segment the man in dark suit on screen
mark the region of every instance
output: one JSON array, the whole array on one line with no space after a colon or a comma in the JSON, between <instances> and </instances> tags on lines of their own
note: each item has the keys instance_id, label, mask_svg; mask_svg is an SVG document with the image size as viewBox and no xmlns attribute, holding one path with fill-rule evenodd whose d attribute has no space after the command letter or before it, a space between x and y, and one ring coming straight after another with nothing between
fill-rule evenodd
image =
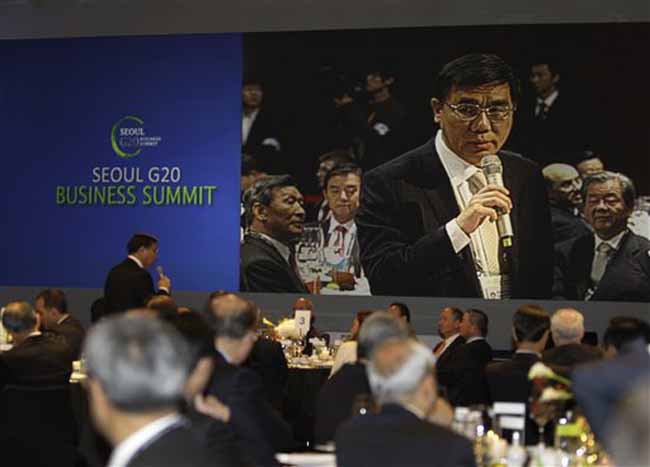
<instances>
[{"instance_id":1,"label":"man in dark suit on screen","mask_svg":"<svg viewBox=\"0 0 650 467\"><path fill-rule=\"evenodd\" d=\"M585 201L584 212L585 218L594 231L556 246L554 297L572 300L625 301L640 302L650 302L650 240L628 231L628 220L634 207L635 191L632 181L623 174L605 171L588 177L584 180L583 191Z\"/></svg>"},{"instance_id":2,"label":"man in dark suit on screen","mask_svg":"<svg viewBox=\"0 0 650 467\"><path fill-rule=\"evenodd\" d=\"M171 288L171 280L159 270L158 293L154 289L152 277L147 270L157 259L159 249L157 237L147 234L139 233L132 236L127 245L128 257L123 261L111 269L107 277L104 288L105 308L105 314L120 312L130 309L144 307L148 299L154 294L170 294Z\"/></svg>"},{"instance_id":3,"label":"man in dark suit on screen","mask_svg":"<svg viewBox=\"0 0 650 467\"><path fill-rule=\"evenodd\" d=\"M552 247L550 218L543 177L536 164L516 154L501 150L511 131L519 93L519 84L510 67L497 56L473 54L461 57L444 66L437 79L435 96L431 101L434 117L441 127L433 140L367 173L364 178L360 211L357 218L362 263L373 294L499 298L550 298L552 278ZM505 188L487 183L480 161L487 155L498 155L501 161ZM514 237L510 247L502 247L496 221L500 213L510 213Z\"/></svg>"},{"instance_id":4,"label":"man in dark suit on screen","mask_svg":"<svg viewBox=\"0 0 650 467\"><path fill-rule=\"evenodd\" d=\"M187 425L187 421L178 411L179 404L183 397L183 390L191 369L193 356L188 345L174 328L156 318L139 315L124 314L107 318L95 325L87 337L84 348L87 366L90 412L97 428L110 442L114 447L107 465L111 467L175 467L181 465L191 467L204 467L215 465Z\"/></svg>"},{"instance_id":5,"label":"man in dark suit on screen","mask_svg":"<svg viewBox=\"0 0 650 467\"><path fill-rule=\"evenodd\" d=\"M409 339L392 340L386 342L375 351L368 368L368 377L373 395L381 407L379 412L356 416L341 425L336 434L336 446L337 466L342 467L427 466L476 466L475 459L470 442L465 438L444 427L430 421L438 399L434 366L434 357L426 347Z\"/></svg>"},{"instance_id":6,"label":"man in dark suit on screen","mask_svg":"<svg viewBox=\"0 0 650 467\"><path fill-rule=\"evenodd\" d=\"M308 293L307 289L298 274L295 258L294 244L303 232L305 213L302 194L288 175L270 176L258 181L244 195L245 212L248 229L241 246L240 271L240 291L251 292Z\"/></svg>"}]
</instances>

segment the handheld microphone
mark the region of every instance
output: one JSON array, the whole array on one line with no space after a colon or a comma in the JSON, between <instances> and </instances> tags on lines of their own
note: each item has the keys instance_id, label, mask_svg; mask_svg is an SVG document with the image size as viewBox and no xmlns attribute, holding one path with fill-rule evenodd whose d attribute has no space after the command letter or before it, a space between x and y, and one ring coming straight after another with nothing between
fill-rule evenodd
<instances>
[{"instance_id":1,"label":"handheld microphone","mask_svg":"<svg viewBox=\"0 0 650 467\"><path fill-rule=\"evenodd\" d=\"M160 277L163 277L164 275L163 267L160 265L159 264L156 268L156 270Z\"/></svg>"},{"instance_id":2,"label":"handheld microphone","mask_svg":"<svg viewBox=\"0 0 650 467\"><path fill-rule=\"evenodd\" d=\"M497 155L486 155L481 160L481 165L487 180L488 184L504 187L503 179L502 175L503 169L502 163ZM498 209L497 227L502 246L509 249L512 245L514 235L512 227L510 214Z\"/></svg>"}]
</instances>

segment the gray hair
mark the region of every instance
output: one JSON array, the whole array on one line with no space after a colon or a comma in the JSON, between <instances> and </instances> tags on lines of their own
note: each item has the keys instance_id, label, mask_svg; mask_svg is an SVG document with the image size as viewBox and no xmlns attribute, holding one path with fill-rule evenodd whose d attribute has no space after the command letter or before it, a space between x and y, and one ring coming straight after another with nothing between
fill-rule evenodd
<instances>
[{"instance_id":1,"label":"gray hair","mask_svg":"<svg viewBox=\"0 0 650 467\"><path fill-rule=\"evenodd\" d=\"M34 309L28 302L22 301L18 301L7 304L2 315L2 323L5 329L13 333L19 333L29 331L35 329L37 322L37 315Z\"/></svg>"},{"instance_id":2,"label":"gray hair","mask_svg":"<svg viewBox=\"0 0 650 467\"><path fill-rule=\"evenodd\" d=\"M413 340L407 340L404 344L408 346L408 356L402 363L387 374L382 374L377 368L375 362L371 361L367 368L369 382L373 394L379 404L394 403L402 403L409 400L427 376L433 375L435 359L430 349Z\"/></svg>"},{"instance_id":3,"label":"gray hair","mask_svg":"<svg viewBox=\"0 0 650 467\"><path fill-rule=\"evenodd\" d=\"M586 199L589 186L593 184L601 184L616 180L619 182L622 189L622 197L627 207L633 208L636 196L636 192L634 184L630 178L623 174L609 171L605 171L586 177L583 183L582 191L583 199Z\"/></svg>"},{"instance_id":4,"label":"gray hair","mask_svg":"<svg viewBox=\"0 0 650 467\"><path fill-rule=\"evenodd\" d=\"M619 403L614 414L613 420L605 435L605 447L614 460L616 465L625 466L645 466L650 465L650 447L647 442L650 435L650 421L648 415L648 407L650 407L650 380L645 377L634 383L632 390L628 391Z\"/></svg>"},{"instance_id":5,"label":"gray hair","mask_svg":"<svg viewBox=\"0 0 650 467\"><path fill-rule=\"evenodd\" d=\"M278 175L274 176L268 176L259 180L243 193L242 201L245 211L245 221L247 226L251 225L253 218L253 206L258 203L265 206L270 206L272 199L272 191L276 188L280 188L288 186L297 186L290 175Z\"/></svg>"},{"instance_id":6,"label":"gray hair","mask_svg":"<svg viewBox=\"0 0 650 467\"><path fill-rule=\"evenodd\" d=\"M357 340L358 344L357 351L357 358L371 358L374 351L380 344L391 338L409 338L409 330L403 321L384 311L377 311L372 313L369 317L365 319L359 332Z\"/></svg>"},{"instance_id":7,"label":"gray hair","mask_svg":"<svg viewBox=\"0 0 650 467\"><path fill-rule=\"evenodd\" d=\"M551 332L553 340L557 346L570 343L580 343L585 331L584 326L584 317L580 312L574 309L560 309L555 312L551 318Z\"/></svg>"},{"instance_id":8,"label":"gray hair","mask_svg":"<svg viewBox=\"0 0 650 467\"><path fill-rule=\"evenodd\" d=\"M92 328L85 342L84 351L88 375L97 380L111 403L120 409L130 412L144 412L173 407L182 397L183 388L191 368L192 360L189 346L172 326L155 318L132 315L120 315L102 320Z\"/></svg>"}]
</instances>

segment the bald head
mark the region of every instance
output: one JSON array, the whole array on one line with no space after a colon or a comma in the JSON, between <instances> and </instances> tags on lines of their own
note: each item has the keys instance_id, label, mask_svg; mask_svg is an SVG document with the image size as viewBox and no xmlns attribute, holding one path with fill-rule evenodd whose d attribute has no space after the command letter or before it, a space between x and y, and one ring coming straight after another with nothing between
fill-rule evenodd
<instances>
[{"instance_id":1,"label":"bald head","mask_svg":"<svg viewBox=\"0 0 650 467\"><path fill-rule=\"evenodd\" d=\"M569 308L556 310L551 319L551 330L552 338L556 346L559 346L574 343L580 343L584 335L584 317L579 311Z\"/></svg>"},{"instance_id":2,"label":"bald head","mask_svg":"<svg viewBox=\"0 0 650 467\"><path fill-rule=\"evenodd\" d=\"M2 323L6 330L13 335L33 332L38 328L39 320L35 311L29 303L24 301L16 301L7 304L2 315Z\"/></svg>"},{"instance_id":3,"label":"bald head","mask_svg":"<svg viewBox=\"0 0 650 467\"><path fill-rule=\"evenodd\" d=\"M559 163L555 163L547 166L542 170L543 175L547 183L547 192L551 203L563 207L572 208L580 206L583 200L581 191L582 185L582 180L577 170L571 165Z\"/></svg>"}]
</instances>

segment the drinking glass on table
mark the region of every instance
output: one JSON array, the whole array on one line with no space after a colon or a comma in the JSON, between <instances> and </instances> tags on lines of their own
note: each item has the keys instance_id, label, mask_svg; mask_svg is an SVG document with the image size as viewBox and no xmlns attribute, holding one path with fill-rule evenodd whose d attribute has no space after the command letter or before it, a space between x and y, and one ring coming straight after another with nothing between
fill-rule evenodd
<instances>
[{"instance_id":1,"label":"drinking glass on table","mask_svg":"<svg viewBox=\"0 0 650 467\"><path fill-rule=\"evenodd\" d=\"M320 281L320 277L324 270L323 241L322 230L318 224L305 224L302 236L296 246L296 260L299 272L301 277L305 283L316 283Z\"/></svg>"}]
</instances>

